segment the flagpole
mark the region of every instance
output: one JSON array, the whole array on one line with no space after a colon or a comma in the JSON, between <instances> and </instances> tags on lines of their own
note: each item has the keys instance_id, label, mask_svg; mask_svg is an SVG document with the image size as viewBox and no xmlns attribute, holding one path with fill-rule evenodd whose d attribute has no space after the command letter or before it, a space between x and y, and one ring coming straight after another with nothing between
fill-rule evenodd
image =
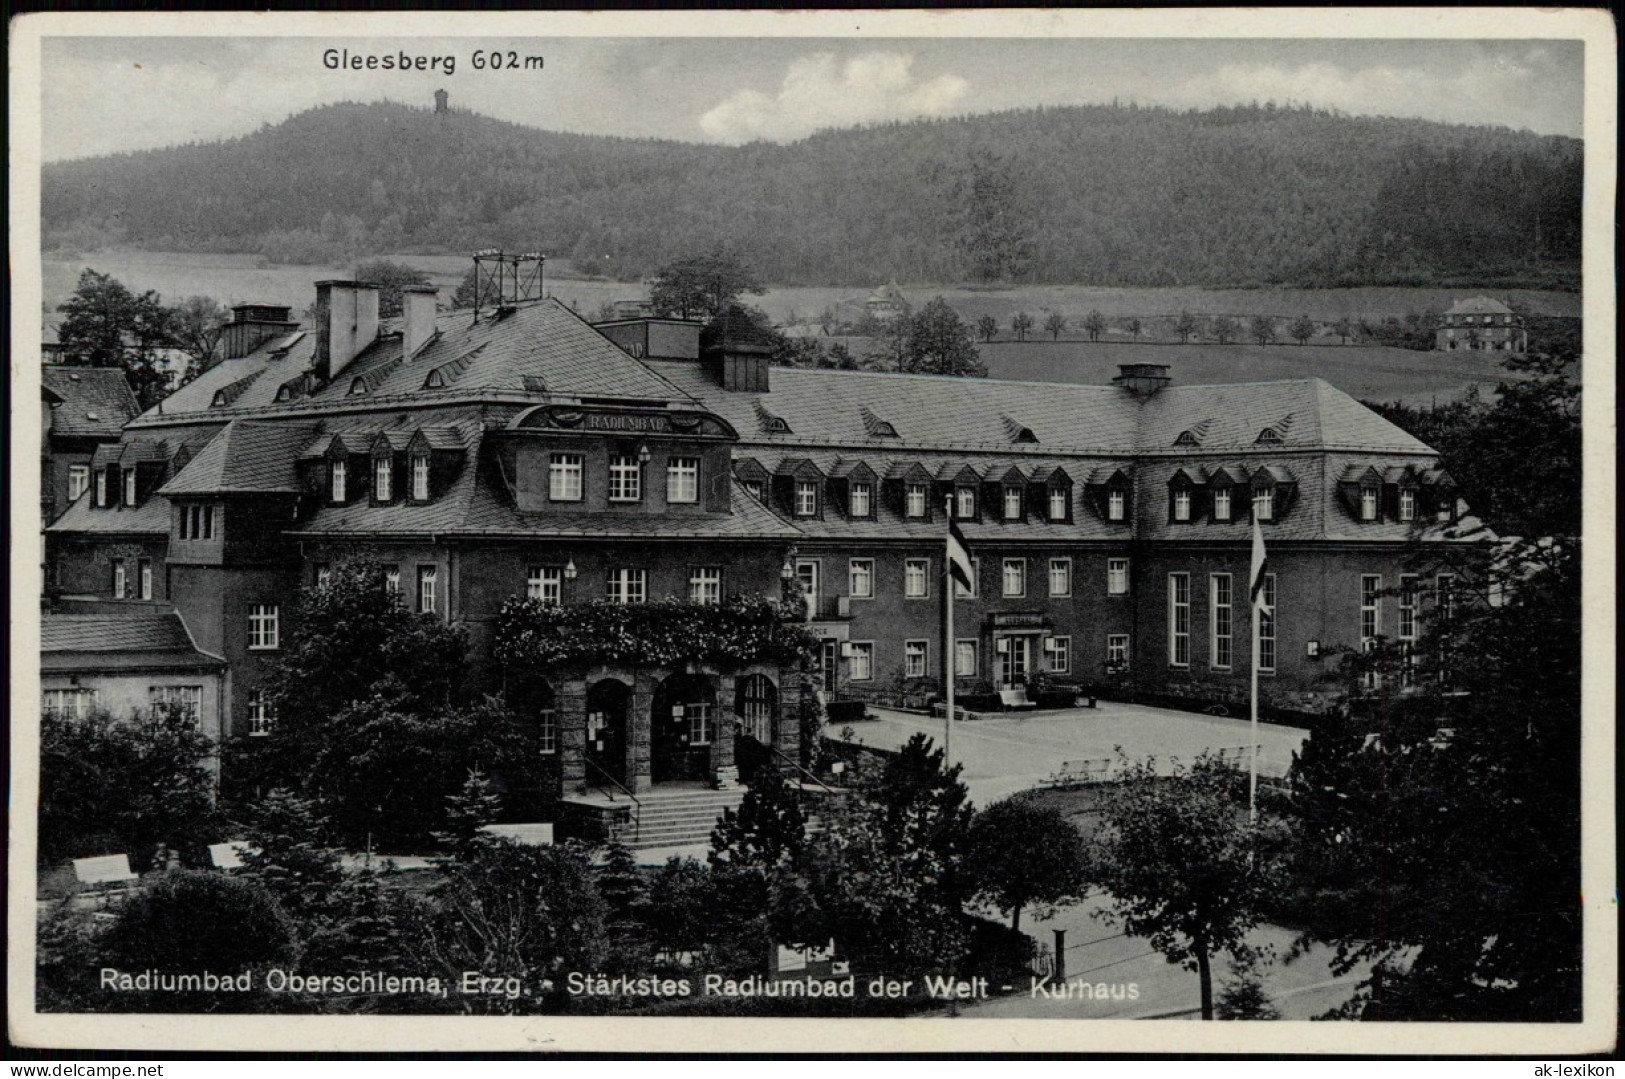
<instances>
[{"instance_id":1,"label":"flagpole","mask_svg":"<svg viewBox=\"0 0 1625 1079\"><path fill-rule=\"evenodd\" d=\"M1251 603L1251 656L1249 782L1249 824L1257 825L1257 760L1259 740L1258 719L1259 647L1260 639L1260 604L1255 597Z\"/></svg>"},{"instance_id":2,"label":"flagpole","mask_svg":"<svg viewBox=\"0 0 1625 1079\"><path fill-rule=\"evenodd\" d=\"M945 770L952 766L951 734L955 708L955 658L953 646L955 577L952 570L951 531L945 535L945 559L943 581L945 600L943 659L945 700L944 765ZM948 503L948 513L952 512L951 497Z\"/></svg>"}]
</instances>

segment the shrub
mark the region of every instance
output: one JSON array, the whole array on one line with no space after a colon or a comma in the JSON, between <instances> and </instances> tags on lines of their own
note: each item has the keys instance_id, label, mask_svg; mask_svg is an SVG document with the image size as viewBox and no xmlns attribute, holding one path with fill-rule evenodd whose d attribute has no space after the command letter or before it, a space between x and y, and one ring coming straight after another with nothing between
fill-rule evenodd
<instances>
[{"instance_id":1,"label":"shrub","mask_svg":"<svg viewBox=\"0 0 1625 1079\"><path fill-rule=\"evenodd\" d=\"M148 879L125 903L100 944L105 961L124 970L234 973L268 964L291 961L297 952L295 926L267 890L254 882L208 871L172 870Z\"/></svg>"}]
</instances>

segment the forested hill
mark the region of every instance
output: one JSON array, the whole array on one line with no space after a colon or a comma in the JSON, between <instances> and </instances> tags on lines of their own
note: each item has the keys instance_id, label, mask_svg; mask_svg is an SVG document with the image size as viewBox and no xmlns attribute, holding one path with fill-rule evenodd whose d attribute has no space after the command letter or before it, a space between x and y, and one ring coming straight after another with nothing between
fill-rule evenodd
<instances>
[{"instance_id":1,"label":"forested hill","mask_svg":"<svg viewBox=\"0 0 1625 1079\"><path fill-rule=\"evenodd\" d=\"M230 141L46 165L43 201L47 243L83 247L120 242L151 249L258 251L279 262L320 261L397 251L539 248L585 269L639 276L682 254L730 244L770 283L793 284L1000 280L1103 285L1406 284L1563 285L1577 280L1580 240L1581 145L1574 139L1389 118L1357 118L1304 108L1245 107L1193 112L1114 106L1049 108L824 132L793 144L727 147L546 132L457 111L446 114L388 103L327 105Z\"/></svg>"}]
</instances>

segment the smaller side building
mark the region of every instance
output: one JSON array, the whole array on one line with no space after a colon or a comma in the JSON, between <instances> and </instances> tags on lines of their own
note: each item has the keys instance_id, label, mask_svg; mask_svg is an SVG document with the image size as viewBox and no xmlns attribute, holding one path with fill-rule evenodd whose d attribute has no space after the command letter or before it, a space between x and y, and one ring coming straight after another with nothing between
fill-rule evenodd
<instances>
[{"instance_id":1,"label":"smaller side building","mask_svg":"<svg viewBox=\"0 0 1625 1079\"><path fill-rule=\"evenodd\" d=\"M1527 349L1527 333L1520 318L1505 303L1481 296L1459 301L1444 314L1441 325L1436 329L1436 351L1476 350L1524 353Z\"/></svg>"},{"instance_id":2,"label":"smaller side building","mask_svg":"<svg viewBox=\"0 0 1625 1079\"><path fill-rule=\"evenodd\" d=\"M178 613L168 612L142 615L96 614L71 615L45 614L41 621L41 659L42 713L55 712L78 720L104 715L118 720L160 706L176 707L191 715L199 730L217 744L221 738L228 672L224 659L199 650Z\"/></svg>"},{"instance_id":3,"label":"smaller side building","mask_svg":"<svg viewBox=\"0 0 1625 1079\"><path fill-rule=\"evenodd\" d=\"M122 369L59 365L45 365L42 374L42 478L41 497L42 523L48 524L90 489L93 457L98 446L120 441L123 426L139 414L140 408Z\"/></svg>"}]
</instances>

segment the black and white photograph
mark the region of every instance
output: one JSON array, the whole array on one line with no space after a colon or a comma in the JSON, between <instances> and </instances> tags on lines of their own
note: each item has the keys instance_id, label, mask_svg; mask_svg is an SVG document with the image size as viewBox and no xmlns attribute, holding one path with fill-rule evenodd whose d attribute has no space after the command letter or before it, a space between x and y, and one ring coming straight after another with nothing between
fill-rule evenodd
<instances>
[{"instance_id":1,"label":"black and white photograph","mask_svg":"<svg viewBox=\"0 0 1625 1079\"><path fill-rule=\"evenodd\" d=\"M53 1049L518 1049L799 1052L1016 1050L1169 1052L1586 1053L1613 1049L1619 1000L1613 818L1615 28L1603 10L1167 11L24 16L12 22L11 753L8 998L13 1043Z\"/></svg>"}]
</instances>

